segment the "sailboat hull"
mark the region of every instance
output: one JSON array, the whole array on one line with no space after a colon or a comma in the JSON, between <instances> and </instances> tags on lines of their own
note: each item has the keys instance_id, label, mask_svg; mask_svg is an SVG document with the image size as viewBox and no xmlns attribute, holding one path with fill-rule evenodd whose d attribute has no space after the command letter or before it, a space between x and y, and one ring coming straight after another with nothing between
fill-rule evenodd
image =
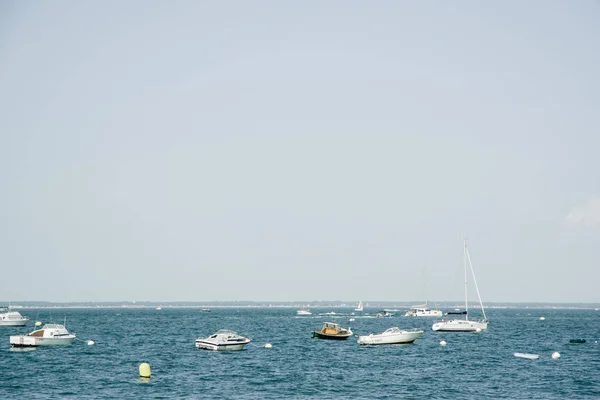
<instances>
[{"instance_id":1,"label":"sailboat hull","mask_svg":"<svg viewBox=\"0 0 600 400\"><path fill-rule=\"evenodd\" d=\"M481 321L457 320L450 320L446 321L442 321L434 324L433 323L432 330L437 331L460 332L475 332L479 331L486 330L488 323Z\"/></svg>"}]
</instances>

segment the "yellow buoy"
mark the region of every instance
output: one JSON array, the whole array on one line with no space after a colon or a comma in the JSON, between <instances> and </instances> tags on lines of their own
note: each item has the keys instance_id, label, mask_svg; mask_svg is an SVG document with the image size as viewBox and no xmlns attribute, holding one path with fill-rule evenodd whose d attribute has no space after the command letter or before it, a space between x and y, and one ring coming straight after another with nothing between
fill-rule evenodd
<instances>
[{"instance_id":1,"label":"yellow buoy","mask_svg":"<svg viewBox=\"0 0 600 400\"><path fill-rule=\"evenodd\" d=\"M151 376L151 369L149 364L147 363L141 363L139 366L139 373L140 377L145 378L150 378Z\"/></svg>"}]
</instances>

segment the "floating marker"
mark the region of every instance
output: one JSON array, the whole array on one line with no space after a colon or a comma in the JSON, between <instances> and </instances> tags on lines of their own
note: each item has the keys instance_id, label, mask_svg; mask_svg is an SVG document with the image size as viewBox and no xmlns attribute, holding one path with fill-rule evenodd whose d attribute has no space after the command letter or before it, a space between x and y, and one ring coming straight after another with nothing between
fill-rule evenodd
<instances>
[{"instance_id":1,"label":"floating marker","mask_svg":"<svg viewBox=\"0 0 600 400\"><path fill-rule=\"evenodd\" d=\"M440 346L446 346L447 343L445 342L447 341L441 340L440 342Z\"/></svg>"},{"instance_id":2,"label":"floating marker","mask_svg":"<svg viewBox=\"0 0 600 400\"><path fill-rule=\"evenodd\" d=\"M538 359L540 356L536 354L520 353L516 352L512 354L516 357L530 359Z\"/></svg>"},{"instance_id":3,"label":"floating marker","mask_svg":"<svg viewBox=\"0 0 600 400\"><path fill-rule=\"evenodd\" d=\"M147 363L141 363L139 366L139 373L140 377L145 378L150 378L151 376L151 369L149 364Z\"/></svg>"},{"instance_id":4,"label":"floating marker","mask_svg":"<svg viewBox=\"0 0 600 400\"><path fill-rule=\"evenodd\" d=\"M544 318L543 316L539 318L541 321L545 320L545 316Z\"/></svg>"},{"instance_id":5,"label":"floating marker","mask_svg":"<svg viewBox=\"0 0 600 400\"><path fill-rule=\"evenodd\" d=\"M96 343L92 340L88 340L87 343L89 345L93 345Z\"/></svg>"},{"instance_id":6,"label":"floating marker","mask_svg":"<svg viewBox=\"0 0 600 400\"><path fill-rule=\"evenodd\" d=\"M555 351L556 352L553 352L551 357L554 359L559 359L561 357L560 353Z\"/></svg>"},{"instance_id":7,"label":"floating marker","mask_svg":"<svg viewBox=\"0 0 600 400\"><path fill-rule=\"evenodd\" d=\"M476 328L476 332L481 332L482 331L481 328Z\"/></svg>"},{"instance_id":8,"label":"floating marker","mask_svg":"<svg viewBox=\"0 0 600 400\"><path fill-rule=\"evenodd\" d=\"M267 348L272 348L272 344L268 343L266 343L264 347Z\"/></svg>"},{"instance_id":9,"label":"floating marker","mask_svg":"<svg viewBox=\"0 0 600 400\"><path fill-rule=\"evenodd\" d=\"M351 321L351 322L356 320L354 318L350 318L349 321Z\"/></svg>"},{"instance_id":10,"label":"floating marker","mask_svg":"<svg viewBox=\"0 0 600 400\"><path fill-rule=\"evenodd\" d=\"M40 321L36 321L35 324L35 326L41 326L42 324L42 322Z\"/></svg>"}]
</instances>

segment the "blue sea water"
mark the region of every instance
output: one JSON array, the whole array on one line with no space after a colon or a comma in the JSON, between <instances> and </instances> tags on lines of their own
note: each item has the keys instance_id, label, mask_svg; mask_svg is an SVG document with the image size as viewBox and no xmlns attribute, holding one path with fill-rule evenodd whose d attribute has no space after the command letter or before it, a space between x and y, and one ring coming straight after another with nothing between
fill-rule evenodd
<instances>
[{"instance_id":1,"label":"blue sea water","mask_svg":"<svg viewBox=\"0 0 600 400\"><path fill-rule=\"evenodd\" d=\"M430 330L434 319L404 317L399 314L389 319L375 318L376 310L352 314L352 310L334 310L337 315L324 315L332 309L312 310L313 316L296 316L293 308L213 308L211 312L202 312L195 308L125 309L52 309L24 310L23 314L42 321L62 323L66 316L68 329L78 335L79 340L68 346L40 348L30 351L10 350L9 336L29 332L34 328L0 328L0 399L324 399L585 399L600 399L600 311L575 309L494 309L487 311L490 323L487 331L476 333L443 333ZM357 344L356 337L343 341L329 341L311 338L311 331L333 319L345 327L350 326L356 335L381 332L389 327L422 328L425 332L413 345L363 346ZM254 340L241 352L214 352L195 349L194 342L198 336L205 337L222 328L234 330ZM146 381L138 377L138 365L147 361L152 369L152 378ZM541 355L537 361L514 357L513 352L535 353ZM586 344L569 344L572 338L585 338ZM550 358L554 351L560 352L561 358L557 360ZM438 343L443 339L448 343L444 348ZM96 343L90 346L84 342L92 339ZM273 344L271 349L263 347L267 342Z\"/></svg>"}]
</instances>

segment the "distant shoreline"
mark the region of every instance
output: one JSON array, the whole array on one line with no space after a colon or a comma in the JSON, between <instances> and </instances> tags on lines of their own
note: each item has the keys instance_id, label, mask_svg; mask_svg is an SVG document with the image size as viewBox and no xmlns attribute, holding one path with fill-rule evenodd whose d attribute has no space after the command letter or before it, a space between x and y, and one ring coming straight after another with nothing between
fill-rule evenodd
<instances>
[{"instance_id":1,"label":"distant shoreline","mask_svg":"<svg viewBox=\"0 0 600 400\"><path fill-rule=\"evenodd\" d=\"M321 302L317 301L297 302L224 302L220 301L208 302L90 302L46 302L25 301L21 302L10 302L10 307L14 309L154 309L158 307L162 309L212 309L222 308L227 309L244 308L267 309L271 308L294 309L302 308L321 309L335 308L340 309L350 309L354 311L355 304L343 302ZM485 309L585 309L600 310L600 303L494 303L484 304ZM365 302L365 311L369 310L378 311L384 308L403 310L409 309L414 303L418 305L419 301L402 303L386 302ZM455 301L437 303L438 307L443 310L447 309L464 308L464 303ZM479 308L478 304L470 304L469 307L475 309ZM9 302L0 302L2 306L7 307ZM435 308L434 303L429 303L429 308Z\"/></svg>"}]
</instances>

